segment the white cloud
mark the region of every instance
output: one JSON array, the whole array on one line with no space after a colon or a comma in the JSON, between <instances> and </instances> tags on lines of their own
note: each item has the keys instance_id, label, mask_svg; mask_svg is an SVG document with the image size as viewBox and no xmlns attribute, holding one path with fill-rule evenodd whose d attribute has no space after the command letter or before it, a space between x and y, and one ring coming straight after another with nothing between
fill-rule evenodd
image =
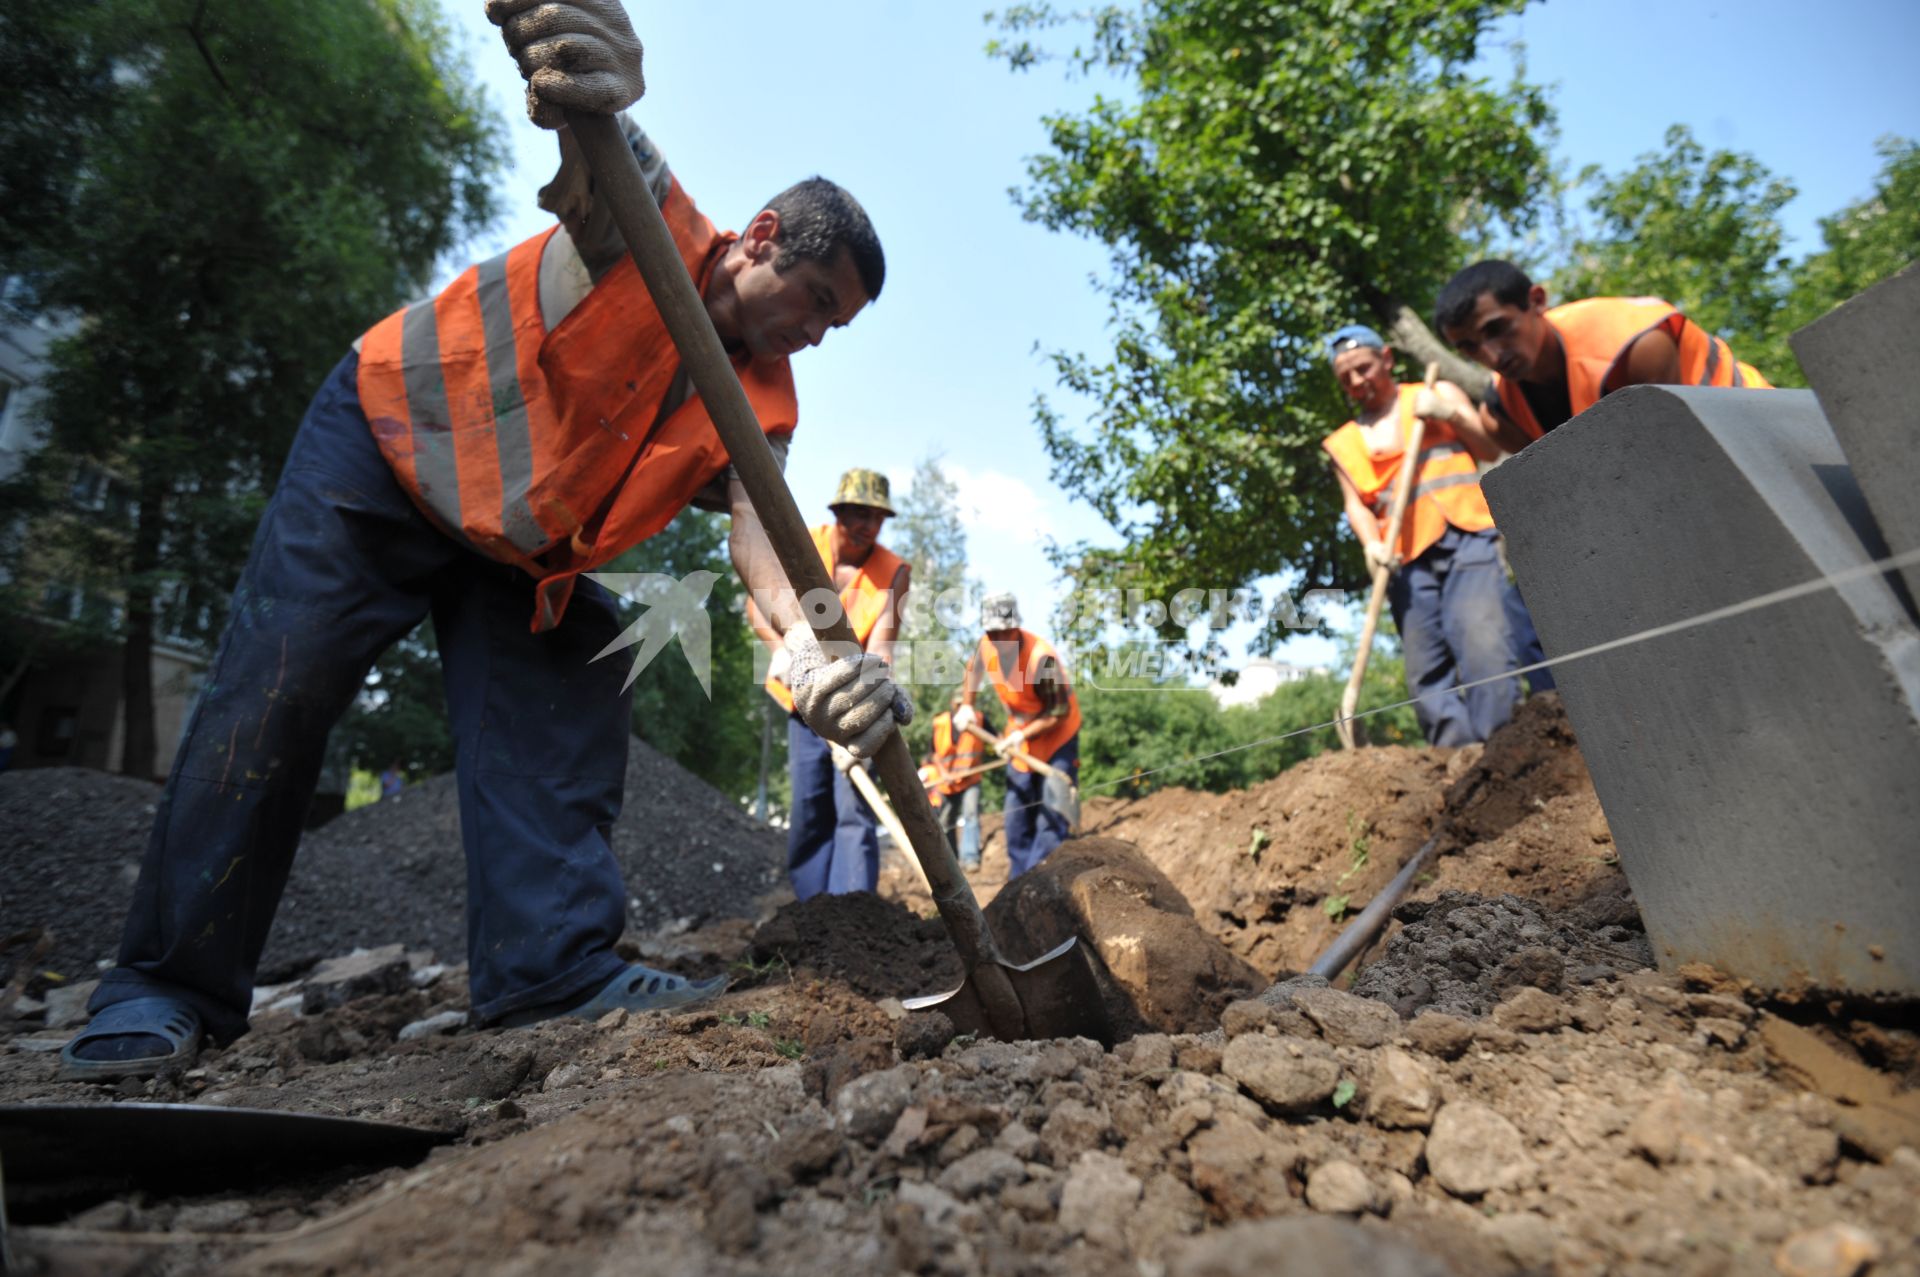
<instances>
[{"instance_id":1,"label":"white cloud","mask_svg":"<svg viewBox=\"0 0 1920 1277\"><path fill-rule=\"evenodd\" d=\"M970 536L1008 535L1037 548L1042 540L1055 534L1056 523L1049 508L1057 502L1065 505L1065 495L1050 487L1044 494L1021 478L994 469L977 470L962 463L942 459L941 467L957 487L961 521Z\"/></svg>"}]
</instances>

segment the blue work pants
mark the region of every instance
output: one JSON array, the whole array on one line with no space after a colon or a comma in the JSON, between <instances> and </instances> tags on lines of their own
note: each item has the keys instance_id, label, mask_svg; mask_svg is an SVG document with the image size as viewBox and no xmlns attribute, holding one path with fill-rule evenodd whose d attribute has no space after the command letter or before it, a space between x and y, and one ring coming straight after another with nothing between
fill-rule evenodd
<instances>
[{"instance_id":1,"label":"blue work pants","mask_svg":"<svg viewBox=\"0 0 1920 1277\"><path fill-rule=\"evenodd\" d=\"M840 894L877 890L879 863L876 814L846 776L833 766L830 743L807 728L797 715L789 715L789 767L792 801L788 843L788 871L793 890L800 901L819 894Z\"/></svg>"},{"instance_id":2,"label":"blue work pants","mask_svg":"<svg viewBox=\"0 0 1920 1277\"><path fill-rule=\"evenodd\" d=\"M324 383L308 410L253 543L224 633L161 799L114 969L103 979L90 1010L156 992L190 1001L217 1041L244 1032L258 963L290 868L331 729L347 709L377 657L431 613L438 638L456 755L460 823L467 868L468 961L474 1015L483 1022L529 1006L567 1000L605 983L625 965L612 951L624 925L626 891L608 839L622 801L631 711L623 661L590 659L621 630L610 594L582 579L560 627L538 635L528 631L535 596L528 576L466 549L428 523L397 484L356 397L357 358L349 354Z\"/></svg>"},{"instance_id":3,"label":"blue work pants","mask_svg":"<svg viewBox=\"0 0 1920 1277\"><path fill-rule=\"evenodd\" d=\"M1037 771L1024 771L1010 765L1005 770L1007 789L1004 807L1004 829L1010 865L1009 882L1034 868L1071 833L1068 814L1045 804L1045 776ZM1078 763L1078 735L1077 731L1048 758L1041 760L1077 779Z\"/></svg>"},{"instance_id":4,"label":"blue work pants","mask_svg":"<svg viewBox=\"0 0 1920 1277\"><path fill-rule=\"evenodd\" d=\"M957 795L942 795L938 813L943 829L958 859L965 865L978 865L981 854L980 819L979 813L981 785L977 778L974 783Z\"/></svg>"},{"instance_id":5,"label":"blue work pants","mask_svg":"<svg viewBox=\"0 0 1920 1277\"><path fill-rule=\"evenodd\" d=\"M1450 526L1437 542L1390 577L1387 597L1401 640L1407 684L1422 731L1431 745L1452 747L1484 740L1511 717L1519 692L1519 679L1502 679L1464 691L1448 690L1519 668L1509 608L1521 606L1500 560L1494 531L1466 532Z\"/></svg>"}]
</instances>

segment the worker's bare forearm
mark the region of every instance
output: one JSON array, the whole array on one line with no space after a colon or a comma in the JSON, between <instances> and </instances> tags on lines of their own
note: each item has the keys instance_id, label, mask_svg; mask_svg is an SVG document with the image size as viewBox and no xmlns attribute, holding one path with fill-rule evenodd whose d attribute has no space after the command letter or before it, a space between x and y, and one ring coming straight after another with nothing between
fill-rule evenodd
<instances>
[{"instance_id":1,"label":"worker's bare forearm","mask_svg":"<svg viewBox=\"0 0 1920 1277\"><path fill-rule=\"evenodd\" d=\"M1344 471L1335 466L1334 472L1341 489L1344 510L1351 527L1362 544L1377 543L1383 539L1383 532L1377 518L1361 499L1357 489Z\"/></svg>"},{"instance_id":2,"label":"worker's bare forearm","mask_svg":"<svg viewBox=\"0 0 1920 1277\"><path fill-rule=\"evenodd\" d=\"M1486 462L1498 459L1504 450L1500 442L1490 434L1483 420L1483 413L1460 388L1448 382L1438 382L1435 388L1436 394L1452 411L1449 422L1467 450L1476 460Z\"/></svg>"},{"instance_id":3,"label":"worker's bare forearm","mask_svg":"<svg viewBox=\"0 0 1920 1277\"><path fill-rule=\"evenodd\" d=\"M749 595L749 621L762 641L775 646L786 632L802 622L802 610L771 543L737 476L729 484L729 507L731 518L729 548L731 560Z\"/></svg>"}]
</instances>

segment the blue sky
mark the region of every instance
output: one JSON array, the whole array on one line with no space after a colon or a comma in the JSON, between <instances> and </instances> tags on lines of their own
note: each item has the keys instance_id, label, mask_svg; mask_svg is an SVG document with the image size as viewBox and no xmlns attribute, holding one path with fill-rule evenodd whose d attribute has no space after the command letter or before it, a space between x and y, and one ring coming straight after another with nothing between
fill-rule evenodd
<instances>
[{"instance_id":1,"label":"blue sky","mask_svg":"<svg viewBox=\"0 0 1920 1277\"><path fill-rule=\"evenodd\" d=\"M1044 541L1115 540L1098 516L1056 487L1032 422L1031 401L1052 384L1043 349L1101 350L1106 304L1088 282L1105 264L1098 248L1024 223L1006 192L1024 179L1023 158L1044 149L1043 114L1087 106L1099 86L1047 67L1016 76L981 51L990 34L978 7L922 0L832 0L807 6L739 0L727 7L628 4L646 49L647 95L636 112L698 204L722 226L739 226L776 190L815 172L844 184L868 207L887 249L889 276L882 298L850 327L794 361L803 412L787 477L805 516L820 520L840 471L858 464L905 478L920 459L936 454L962 487L973 572L991 589L1016 590L1028 618L1045 616L1054 591ZM1555 86L1563 160L1618 170L1659 145L1669 125L1686 122L1704 144L1748 151L1801 189L1784 219L1797 253L1818 245L1816 219L1867 193L1878 164L1872 145L1881 134L1920 135L1920 93L1912 62L1920 43L1920 4L1909 0L1832 0L1819 6L1771 0L1555 0L1501 24L1498 40L1523 43L1530 78ZM520 111L520 82L478 0L442 0L479 75L509 119L514 158L500 225L475 257L520 240L547 225L533 194L552 173L555 144ZM1285 655L1311 663L1331 660L1329 641L1302 638ZM1508 50L1489 50L1503 75Z\"/></svg>"}]
</instances>

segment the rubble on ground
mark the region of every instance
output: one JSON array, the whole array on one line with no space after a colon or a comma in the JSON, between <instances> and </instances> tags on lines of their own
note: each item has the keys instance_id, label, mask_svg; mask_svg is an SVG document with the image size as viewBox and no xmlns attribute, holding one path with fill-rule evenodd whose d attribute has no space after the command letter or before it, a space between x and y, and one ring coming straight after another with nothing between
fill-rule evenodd
<instances>
[{"instance_id":1,"label":"rubble on ground","mask_svg":"<svg viewBox=\"0 0 1920 1277\"><path fill-rule=\"evenodd\" d=\"M1839 1274L1920 1277L1920 1144L1863 1118L1862 1096L1888 1113L1911 1102L1912 1028L1896 1013L1800 1006L1793 1025L1714 972L1658 973L1577 785L1577 757L1536 729L1551 766L1496 739L1474 758L1431 754L1427 787L1380 798L1432 818L1477 768L1501 767L1499 785L1560 787L1538 803L1504 792L1451 808L1465 834L1355 979L1213 980L1253 954L1277 961L1290 912L1315 911L1352 856L1336 778L1370 779L1366 767L1319 758L1181 827L1181 845L1225 847L1291 792L1321 840L1290 851L1309 884L1251 949L1237 947L1184 888L1179 860L1102 836L1064 844L1051 875L1004 895L1001 916L1066 912L1104 956L1128 933L1186 947L1182 977L1103 956L1123 993L1183 1028L1136 1031L1111 1047L1083 1039L1005 1043L956 1034L942 1016L906 1012L899 999L951 985L959 970L938 922L882 897L825 897L779 910L758 925L734 917L631 934L625 947L690 974L730 973L734 985L716 1001L676 1013L557 1021L511 1032L466 1024L465 969L394 936L262 992L251 1033L155 1080L97 1088L56 1081L53 1056L52 997L0 1040L0 1102L141 1100L287 1109L398 1121L457 1134L418 1167L246 1185L216 1194L117 1193L16 1220L13 1247L28 1273L230 1270L235 1273L621 1271L715 1274L810 1271L1214 1277L1337 1272L1442 1277L1520 1274ZM1397 834L1371 854L1388 863L1424 825L1358 805L1356 820ZM1214 796L1174 795L1158 801L1194 814ZM1263 892L1240 843L1236 868ZM1357 908L1374 879L1350 877Z\"/></svg>"}]
</instances>

